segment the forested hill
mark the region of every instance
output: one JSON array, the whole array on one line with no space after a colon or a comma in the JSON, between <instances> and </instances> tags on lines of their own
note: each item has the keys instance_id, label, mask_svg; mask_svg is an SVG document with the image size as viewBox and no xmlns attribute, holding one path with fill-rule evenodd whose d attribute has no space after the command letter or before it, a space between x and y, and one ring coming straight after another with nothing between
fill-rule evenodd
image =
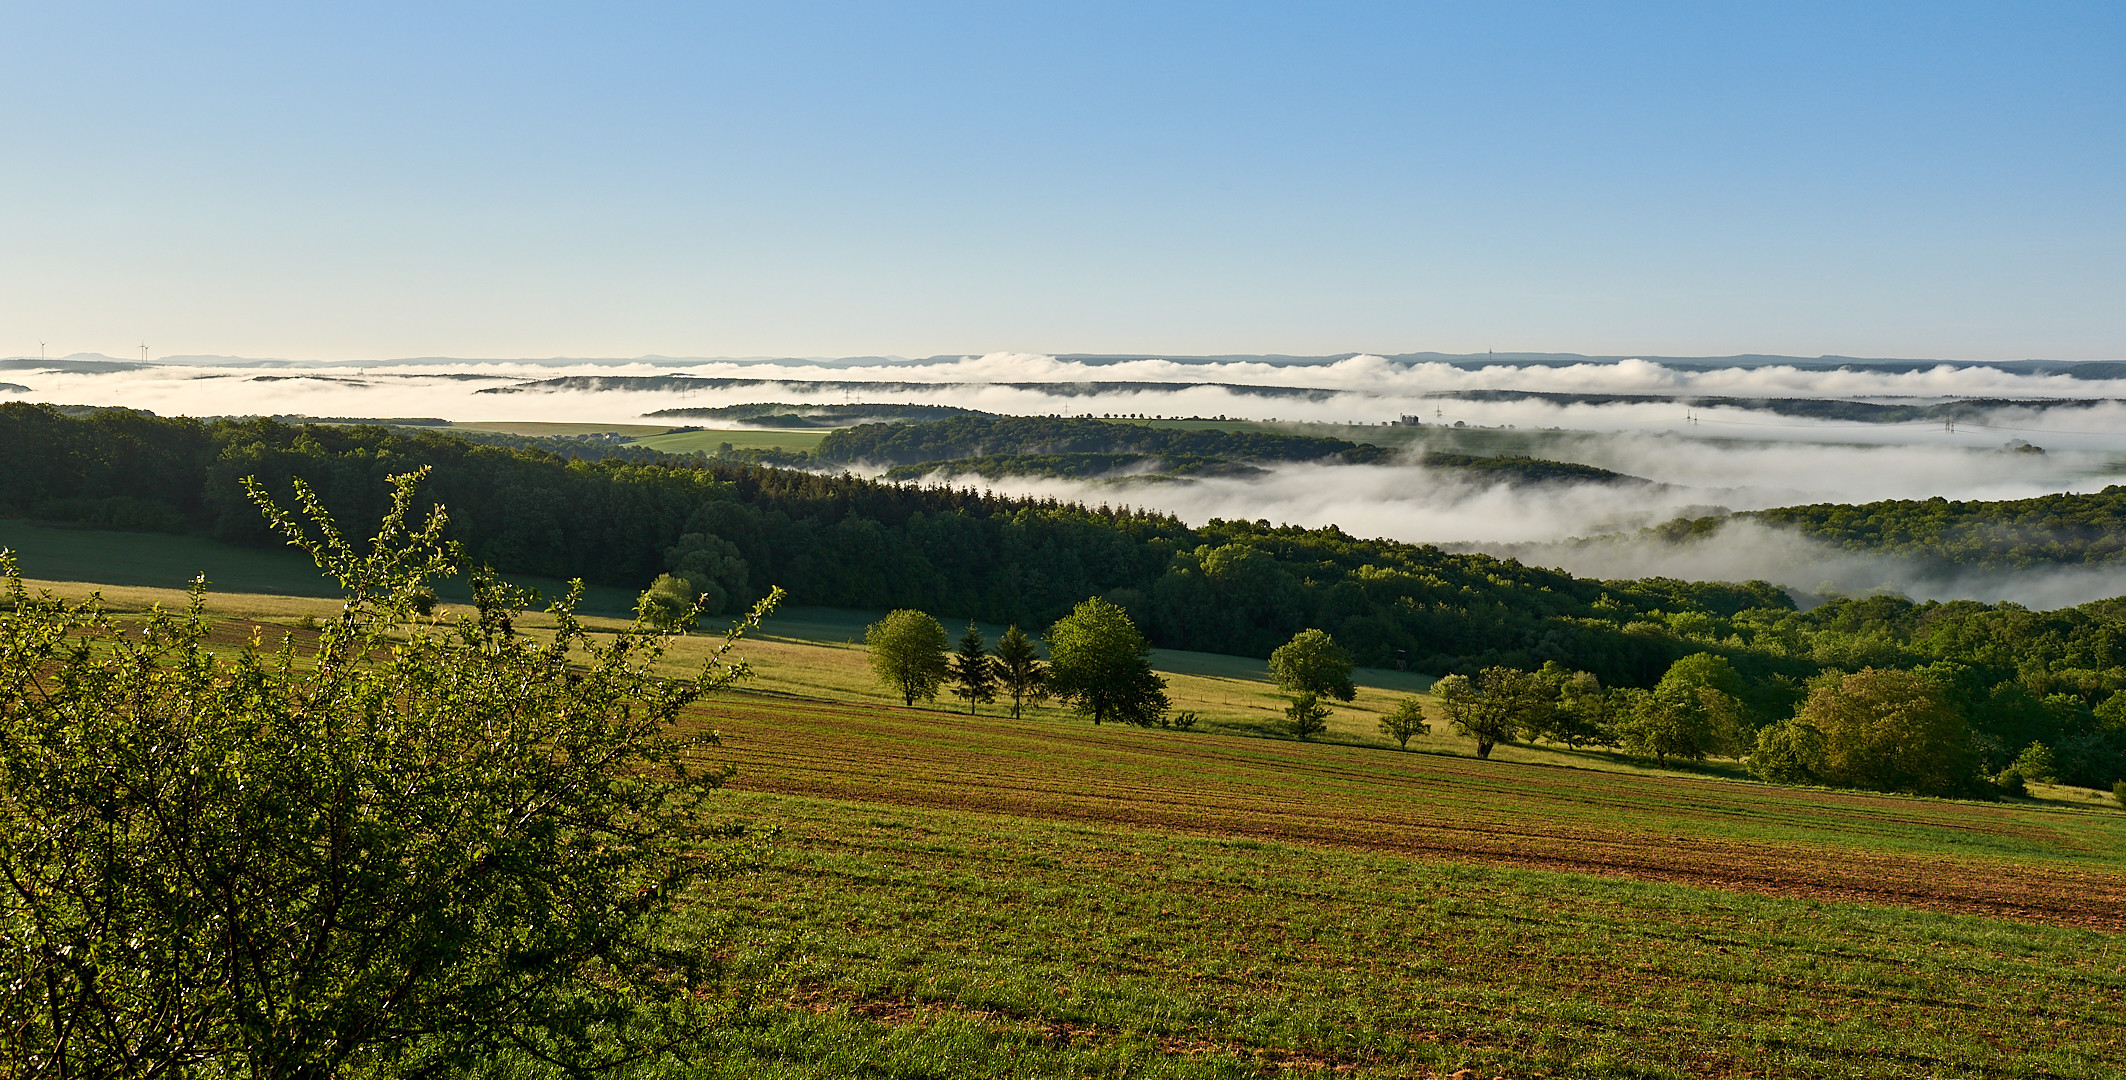
<instances>
[{"instance_id":1,"label":"forested hill","mask_svg":"<svg viewBox=\"0 0 2126 1080\"><path fill-rule=\"evenodd\" d=\"M1678 543L1717 543L1728 520L1753 520L1795 531L1849 551L1898 556L1940 568L1999 569L2107 564L2126 560L2126 485L2111 485L2096 493L2048 495L2009 501L1887 500L1863 504L1822 503L1744 512L1727 517L1679 519L1648 530L1649 534Z\"/></svg>"},{"instance_id":2,"label":"forested hill","mask_svg":"<svg viewBox=\"0 0 2126 1080\"><path fill-rule=\"evenodd\" d=\"M1258 473L1257 464L1292 462L1359 464L1416 463L1432 469L1455 471L1477 481L1529 484L1562 482L1603 483L1644 481L1592 466L1509 455L1492 457L1432 451L1411 458L1391 447L1332 438L1273 432L1171 428L1087 418L1027 417L978 414L924 422L869 424L830 432L814 456L818 461L835 464L884 464L891 479L915 479L926 475L1000 477L1012 474L1088 478L1114 473L1156 472L1175 477L1236 476Z\"/></svg>"},{"instance_id":3,"label":"forested hill","mask_svg":"<svg viewBox=\"0 0 2126 1080\"><path fill-rule=\"evenodd\" d=\"M1706 652L1733 662L1744 731L1787 717L1814 675L1872 667L1917 670L1947 690L1972 727L1979 763L1994 771L2046 747L2059 775L2104 785L2126 774L2126 598L2048 612L1966 602L1916 604L1893 596L1834 601L1804 612L1772 585L1586 580L1517 563L1317 529L1215 521L1196 528L1162 515L681 458L587 460L523 446L479 445L435 431L159 418L118 409L71 416L56 408L0 403L0 514L115 528L193 531L252 546L276 545L237 482L255 475L286 502L294 477L306 479L357 537L385 508L385 476L432 465L424 497L449 506L451 535L475 558L502 570L638 588L670 570L737 605L781 584L797 603L876 609L906 607L1043 629L1082 599L1098 594L1125 608L1160 646L1262 657L1304 628L1327 629L1365 665L1391 665L1401 649L1415 670L1438 673L1558 662L1615 686L1651 686L1680 659Z\"/></svg>"},{"instance_id":4,"label":"forested hill","mask_svg":"<svg viewBox=\"0 0 2126 1080\"><path fill-rule=\"evenodd\" d=\"M1170 456L1243 462L1372 460L1389 455L1381 448L1338 439L1279 433L1217 430L1181 430L1079 417L971 415L923 423L870 424L833 431L819 444L818 459L839 464L865 463L903 465L1009 455L1122 454Z\"/></svg>"},{"instance_id":5,"label":"forested hill","mask_svg":"<svg viewBox=\"0 0 2126 1080\"><path fill-rule=\"evenodd\" d=\"M1684 645L1669 636L1630 627L1678 611L1721 618L1747 608L1788 609L1790 601L1775 587L1653 581L1604 584L1484 556L1258 522L1214 522L1195 529L1162 515L686 459L573 461L542 450L472 444L439 432L159 418L117 409L72 417L42 406L0 404L0 513L104 527L201 532L246 545L274 544L237 482L251 474L285 497L292 477L304 477L350 524L373 520L384 506L385 475L433 465L426 493L450 507L452 535L475 557L504 570L638 588L691 554L712 553L734 605L779 583L800 603L879 609L905 607L1043 628L1088 595L1105 595L1126 607L1161 646L1261 656L1308 626L1330 629L1368 664L1389 665L1401 649L1418 671L1556 659L1627 685L1656 679Z\"/></svg>"}]
</instances>

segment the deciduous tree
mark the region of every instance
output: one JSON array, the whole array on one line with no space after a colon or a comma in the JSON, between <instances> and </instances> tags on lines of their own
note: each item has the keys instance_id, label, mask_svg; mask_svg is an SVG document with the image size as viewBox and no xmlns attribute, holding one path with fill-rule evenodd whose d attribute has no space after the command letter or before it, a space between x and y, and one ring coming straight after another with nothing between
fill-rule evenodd
<instances>
[{"instance_id":1,"label":"deciduous tree","mask_svg":"<svg viewBox=\"0 0 2126 1080\"><path fill-rule=\"evenodd\" d=\"M1497 743L1515 741L1524 731L1542 725L1553 700L1548 686L1533 673L1504 666L1485 668L1474 680L1462 675L1447 675L1434 684L1432 692L1447 720L1461 733L1476 739L1478 758L1487 758Z\"/></svg>"},{"instance_id":2,"label":"deciduous tree","mask_svg":"<svg viewBox=\"0 0 2126 1080\"><path fill-rule=\"evenodd\" d=\"M1079 603L1070 615L1058 621L1048 633L1050 664L1048 682L1051 692L1098 725L1110 719L1145 726L1155 725L1169 707L1164 681L1152 671L1149 661L1150 648L1125 612L1097 596Z\"/></svg>"},{"instance_id":3,"label":"deciduous tree","mask_svg":"<svg viewBox=\"0 0 2126 1080\"><path fill-rule=\"evenodd\" d=\"M1297 739L1306 740L1327 730L1326 720L1330 711L1320 704L1316 695L1311 692L1302 692L1295 697L1285 711L1287 728Z\"/></svg>"},{"instance_id":4,"label":"deciduous tree","mask_svg":"<svg viewBox=\"0 0 2126 1080\"><path fill-rule=\"evenodd\" d=\"M1415 698L1405 698L1379 720L1379 730L1384 736L1396 740L1400 748L1407 750L1407 743L1412 737L1430 733L1430 725L1426 721L1421 702Z\"/></svg>"},{"instance_id":5,"label":"deciduous tree","mask_svg":"<svg viewBox=\"0 0 2126 1080\"><path fill-rule=\"evenodd\" d=\"M1348 652L1338 645L1330 634L1317 628L1302 631L1270 654L1268 665L1278 686L1296 694L1311 694L1347 702L1353 700L1356 690L1352 680L1355 665Z\"/></svg>"},{"instance_id":6,"label":"deciduous tree","mask_svg":"<svg viewBox=\"0 0 2126 1080\"><path fill-rule=\"evenodd\" d=\"M1837 785L1933 795L1957 795L1975 788L1978 763L1966 721L1937 683L1911 671L1866 668L1846 675L1831 674L1813 681L1795 721L1816 729L1823 737L1823 779Z\"/></svg>"},{"instance_id":7,"label":"deciduous tree","mask_svg":"<svg viewBox=\"0 0 2126 1080\"><path fill-rule=\"evenodd\" d=\"M921 611L902 609L893 611L865 631L870 666L880 681L904 697L904 703L911 707L916 699L933 700L949 673L946 632L935 618Z\"/></svg>"}]
</instances>

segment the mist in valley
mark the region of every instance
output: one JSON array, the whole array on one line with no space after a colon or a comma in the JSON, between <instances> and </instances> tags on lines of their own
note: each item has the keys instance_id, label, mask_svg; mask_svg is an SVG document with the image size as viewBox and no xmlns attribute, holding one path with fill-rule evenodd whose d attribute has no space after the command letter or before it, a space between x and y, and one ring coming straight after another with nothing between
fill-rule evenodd
<instances>
[{"instance_id":1,"label":"mist in valley","mask_svg":"<svg viewBox=\"0 0 2126 1080\"><path fill-rule=\"evenodd\" d=\"M1408 447L1404 462L1388 465L1281 464L1250 478L1117 477L1085 482L1014 476L974 485L998 491L1155 508L1186 520L1259 519L1480 551L1589 576L1772 580L1804 596L1889 590L1918 598L2006 600L2044 608L2126 592L2126 570L2092 569L1945 576L1904 560L1852 553L1752 522L1729 522L1713 541L1675 545L1629 535L1671 519L1807 503L1930 498L1997 500L2101 488L2126 476L2126 381L1953 365L1884 370L1769 365L1689 368L1639 361L1474 366L1365 357L1298 365L1266 359L1098 361L1002 353L924 361L433 361L304 367L159 364L98 371L12 369L0 399L137 407L168 415L268 415L643 424L658 410L760 402L941 404L1008 414L1224 417L1282 424L1348 424L1330 435ZM2024 401L1954 425L1817 420L1740 407L1699 408L1677 401L1594 404L1533 400L1473 401L1437 395L1486 390L1931 402L1988 397ZM1425 448L1512 453L1599 466L1645 482L1517 484L1486 482L1416 464ZM672 376L748 380L744 385L692 386ZM1364 430L1412 417L1420 426Z\"/></svg>"}]
</instances>

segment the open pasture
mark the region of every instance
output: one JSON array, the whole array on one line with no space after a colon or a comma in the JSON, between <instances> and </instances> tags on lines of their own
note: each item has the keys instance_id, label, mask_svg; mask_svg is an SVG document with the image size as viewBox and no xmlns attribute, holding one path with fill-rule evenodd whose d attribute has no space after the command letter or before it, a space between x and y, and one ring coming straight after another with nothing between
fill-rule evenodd
<instances>
[{"instance_id":1,"label":"open pasture","mask_svg":"<svg viewBox=\"0 0 2126 1080\"><path fill-rule=\"evenodd\" d=\"M711 429L687 431L666 430L641 436L634 440L635 444L663 452L685 454L699 452L715 453L722 444L728 443L735 449L772 449L788 451L809 451L815 449L828 433L828 429L786 429L748 428L744 429Z\"/></svg>"}]
</instances>

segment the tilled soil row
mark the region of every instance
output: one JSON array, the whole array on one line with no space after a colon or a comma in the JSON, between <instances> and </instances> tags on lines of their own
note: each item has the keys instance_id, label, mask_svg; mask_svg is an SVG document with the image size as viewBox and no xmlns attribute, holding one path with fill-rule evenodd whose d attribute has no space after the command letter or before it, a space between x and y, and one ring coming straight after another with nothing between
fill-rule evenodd
<instances>
[{"instance_id":1,"label":"tilled soil row","mask_svg":"<svg viewBox=\"0 0 2126 1080\"><path fill-rule=\"evenodd\" d=\"M1661 813L1683 781L1408 755L1396 763L1406 775L1391 777L1340 767L1335 757L1376 751L1211 737L1127 742L1050 724L1034 733L1045 741L1029 745L1024 728L991 718L974 721L928 713L808 704L801 708L728 701L713 721L723 732L742 789L840 799L1160 829L1206 836L1253 838L1457 861L1644 879L1788 897L1888 904L2126 932L2126 874L2082 870L2055 863L1769 842L1707 834L1686 816ZM1538 785L1595 791L1604 805L1646 804L1643 824L1574 820L1572 805L1535 806L1540 792L1504 805L1476 805L1483 792L1441 796L1473 770L1510 787L1518 773L1548 773ZM1988 808L1944 803L1937 822L1924 803L1892 807L1900 823L2013 835L2025 827L1986 821ZM1800 813L1819 793L1778 792ZM1700 785L1689 792L1694 800L1719 800ZM1736 788L1754 797L1769 789Z\"/></svg>"}]
</instances>

